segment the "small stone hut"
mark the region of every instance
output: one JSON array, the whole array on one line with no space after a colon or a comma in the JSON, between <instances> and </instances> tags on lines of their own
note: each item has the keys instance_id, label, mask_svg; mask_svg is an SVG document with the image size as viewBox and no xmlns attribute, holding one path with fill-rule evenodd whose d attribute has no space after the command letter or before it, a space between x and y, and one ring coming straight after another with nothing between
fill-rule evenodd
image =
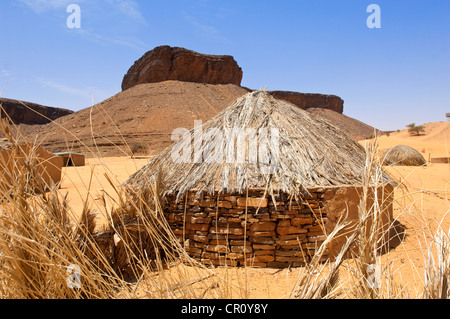
<instances>
[{"instance_id":1,"label":"small stone hut","mask_svg":"<svg viewBox=\"0 0 450 319\"><path fill-rule=\"evenodd\" d=\"M85 157L83 154L71 152L59 152L54 154L62 158L63 162L63 166L66 167L70 166L71 167L80 167L85 166Z\"/></svg>"},{"instance_id":2,"label":"small stone hut","mask_svg":"<svg viewBox=\"0 0 450 319\"><path fill-rule=\"evenodd\" d=\"M61 157L57 156L40 146L28 143L17 146L15 153L9 146L2 147L0 151L0 192L5 192L9 190L19 174L23 174L26 170L24 168L25 165L33 165L39 177L44 184L42 186L45 190L53 185L58 185L61 181L63 161Z\"/></svg>"},{"instance_id":3,"label":"small stone hut","mask_svg":"<svg viewBox=\"0 0 450 319\"><path fill-rule=\"evenodd\" d=\"M365 148L321 117L307 112L285 101L275 99L264 91L254 91L240 98L210 120L189 130L180 129L172 135L172 139L179 141L156 156L145 166L130 177L125 186L136 190L150 187L153 178L161 179L164 214L175 234L191 256L208 265L250 266L279 268L304 265L325 240L327 234L334 229L339 219L344 216L349 221L357 222L365 160ZM392 217L391 195L393 190L386 175L386 185L375 192L387 194L381 204L384 208L386 224ZM328 244L324 259L335 257L346 240L344 235Z\"/></svg>"},{"instance_id":4,"label":"small stone hut","mask_svg":"<svg viewBox=\"0 0 450 319\"><path fill-rule=\"evenodd\" d=\"M426 165L427 162L421 153L415 149L409 146L405 145L397 145L393 147L386 150L383 156L383 165L402 166L421 166Z\"/></svg>"}]
</instances>

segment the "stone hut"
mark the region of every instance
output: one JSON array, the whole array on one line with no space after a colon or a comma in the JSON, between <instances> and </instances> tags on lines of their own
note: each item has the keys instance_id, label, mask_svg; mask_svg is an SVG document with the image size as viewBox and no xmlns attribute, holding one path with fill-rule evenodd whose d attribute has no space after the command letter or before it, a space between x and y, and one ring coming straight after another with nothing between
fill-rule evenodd
<instances>
[{"instance_id":1,"label":"stone hut","mask_svg":"<svg viewBox=\"0 0 450 319\"><path fill-rule=\"evenodd\" d=\"M409 146L405 145L397 145L393 147L386 150L383 156L383 165L402 166L421 166L426 165L427 162L421 153L415 149Z\"/></svg>"},{"instance_id":2,"label":"stone hut","mask_svg":"<svg viewBox=\"0 0 450 319\"><path fill-rule=\"evenodd\" d=\"M363 147L320 116L309 113L285 101L276 99L264 91L255 91L241 97L213 118L189 131L181 129L173 133L172 140L180 140L151 160L147 165L131 176L124 185L130 189L141 190L151 186L155 177L161 180L164 214L174 233L190 255L207 265L218 265L268 267L279 268L304 265L325 240L340 218L345 216L347 221L357 221L366 154ZM376 190L377 198L383 197L384 222L388 223L392 217L390 178L384 176L385 186ZM335 257L345 242L345 235L328 243L323 259Z\"/></svg>"},{"instance_id":3,"label":"stone hut","mask_svg":"<svg viewBox=\"0 0 450 319\"><path fill-rule=\"evenodd\" d=\"M59 152L54 154L62 158L64 167L80 167L85 166L85 155L79 153L69 152Z\"/></svg>"},{"instance_id":4,"label":"stone hut","mask_svg":"<svg viewBox=\"0 0 450 319\"><path fill-rule=\"evenodd\" d=\"M42 185L43 189L47 189L53 185L58 185L61 181L63 161L61 157L57 156L40 146L29 143L17 146L17 148L14 152L9 146L2 147L0 151L0 192L5 192L9 190L19 174L24 174L26 171L24 167L26 165L31 165L35 168L36 172L44 185Z\"/></svg>"}]
</instances>

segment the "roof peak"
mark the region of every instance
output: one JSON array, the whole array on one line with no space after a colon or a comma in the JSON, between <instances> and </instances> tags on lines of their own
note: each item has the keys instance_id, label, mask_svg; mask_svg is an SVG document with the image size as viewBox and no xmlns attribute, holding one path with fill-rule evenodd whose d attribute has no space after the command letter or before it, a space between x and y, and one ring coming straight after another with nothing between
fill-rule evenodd
<instances>
[{"instance_id":1,"label":"roof peak","mask_svg":"<svg viewBox=\"0 0 450 319\"><path fill-rule=\"evenodd\" d=\"M308 188L355 184L361 183L364 170L365 150L361 145L321 117L307 112L285 101L276 99L263 89L245 94L225 109L205 123L199 123L191 130L181 128L172 135L172 139L178 141L155 157L125 183L139 187L145 187L151 177L161 172L168 193L184 193L194 188L201 192L205 191L209 193L220 192L230 193L242 192L246 189L263 188L273 191L282 191L293 194Z\"/></svg>"}]
</instances>

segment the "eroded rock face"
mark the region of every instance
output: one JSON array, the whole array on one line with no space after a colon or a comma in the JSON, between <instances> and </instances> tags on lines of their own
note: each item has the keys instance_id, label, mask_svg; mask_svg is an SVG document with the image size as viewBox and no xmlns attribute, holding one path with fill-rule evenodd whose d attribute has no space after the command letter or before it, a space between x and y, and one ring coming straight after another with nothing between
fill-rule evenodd
<instances>
[{"instance_id":1,"label":"eroded rock face","mask_svg":"<svg viewBox=\"0 0 450 319\"><path fill-rule=\"evenodd\" d=\"M213 55L201 54L184 48L165 46L159 46L145 54L138 60L134 64L128 71L123 80L122 85L122 91L139 84L160 82L170 80L176 80L180 81L213 84L231 84L240 85L243 74L242 70L232 56L226 55Z\"/></svg>"},{"instance_id":2,"label":"eroded rock face","mask_svg":"<svg viewBox=\"0 0 450 319\"><path fill-rule=\"evenodd\" d=\"M303 93L287 91L269 91L269 93L275 97L275 98L285 100L305 110L309 108L320 108L332 110L339 113L343 114L343 109L344 101L340 97L333 95L329 95L309 93Z\"/></svg>"},{"instance_id":3,"label":"eroded rock face","mask_svg":"<svg viewBox=\"0 0 450 319\"><path fill-rule=\"evenodd\" d=\"M3 98L0 98L0 103L4 109L1 112L1 118L5 118L6 114L10 117L14 124L26 124L31 125L42 124L46 124L60 117L74 113L73 111L65 109L59 108L49 107L33 103Z\"/></svg>"}]
</instances>

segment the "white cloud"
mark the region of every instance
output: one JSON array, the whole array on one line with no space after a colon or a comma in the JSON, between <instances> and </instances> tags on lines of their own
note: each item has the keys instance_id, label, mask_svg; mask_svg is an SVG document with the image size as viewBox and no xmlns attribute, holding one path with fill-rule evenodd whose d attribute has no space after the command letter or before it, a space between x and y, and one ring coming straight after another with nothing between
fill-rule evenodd
<instances>
[{"instance_id":1,"label":"white cloud","mask_svg":"<svg viewBox=\"0 0 450 319\"><path fill-rule=\"evenodd\" d=\"M206 24L199 22L197 19L190 15L186 15L185 14L184 19L192 25L199 31L202 33L209 35L216 35L219 33L217 29L216 28Z\"/></svg>"},{"instance_id":2,"label":"white cloud","mask_svg":"<svg viewBox=\"0 0 450 319\"><path fill-rule=\"evenodd\" d=\"M37 78L37 82L41 84L43 87L53 89L62 93L83 98L93 98L94 101L101 100L110 96L112 96L105 91L92 87L88 87L83 89L71 87L61 83L46 79L42 78Z\"/></svg>"},{"instance_id":3,"label":"white cloud","mask_svg":"<svg viewBox=\"0 0 450 319\"><path fill-rule=\"evenodd\" d=\"M139 6L137 2L133 0L107 0L109 4L113 6L117 10L131 18L132 18L139 22L147 24L147 23L143 15L140 10Z\"/></svg>"},{"instance_id":4,"label":"white cloud","mask_svg":"<svg viewBox=\"0 0 450 319\"><path fill-rule=\"evenodd\" d=\"M68 5L73 4L78 4L83 8L82 4L86 5L86 6L102 8L102 10L112 10L126 16L126 17L131 18L136 22L144 24L148 24L140 10L139 5L135 0L101 0L89 3L85 2L85 0L15 0L18 2L33 10L35 12L40 14L46 12L53 10L57 10L66 9Z\"/></svg>"},{"instance_id":5,"label":"white cloud","mask_svg":"<svg viewBox=\"0 0 450 319\"><path fill-rule=\"evenodd\" d=\"M144 43L137 39L133 39L129 37L123 37L115 36L117 37L106 36L99 34L91 32L85 29L79 29L74 31L80 36L88 40L98 43L107 43L129 47L143 51L144 51L149 47Z\"/></svg>"},{"instance_id":6,"label":"white cloud","mask_svg":"<svg viewBox=\"0 0 450 319\"><path fill-rule=\"evenodd\" d=\"M9 77L11 76L11 72L9 70L3 69L1 70L0 71L0 77Z\"/></svg>"},{"instance_id":7,"label":"white cloud","mask_svg":"<svg viewBox=\"0 0 450 319\"><path fill-rule=\"evenodd\" d=\"M195 28L200 35L216 40L221 42L226 41L226 38L221 35L218 29L212 26L199 21L199 20L191 15L187 14L184 14L184 20L186 21Z\"/></svg>"},{"instance_id":8,"label":"white cloud","mask_svg":"<svg viewBox=\"0 0 450 319\"><path fill-rule=\"evenodd\" d=\"M67 8L68 5L75 2L79 3L83 1L77 0L16 0L20 3L28 7L37 13L41 13L46 12L50 10L62 9Z\"/></svg>"},{"instance_id":9,"label":"white cloud","mask_svg":"<svg viewBox=\"0 0 450 319\"><path fill-rule=\"evenodd\" d=\"M35 13L40 14L58 10L65 13L68 5L73 3L80 5L82 12L86 12L87 17L91 17L102 13L102 11L108 11L108 14L113 14L118 24L133 24L147 25L146 20L140 10L139 5L136 0L100 0L96 1L76 0L14 0L34 11ZM92 28L92 20L90 29L83 28L77 29L70 29L70 32L75 33L85 39L98 43L107 43L134 48L142 51L146 51L147 45L138 39L128 36L115 36L105 35L99 31ZM95 29L102 28L101 24Z\"/></svg>"}]
</instances>

